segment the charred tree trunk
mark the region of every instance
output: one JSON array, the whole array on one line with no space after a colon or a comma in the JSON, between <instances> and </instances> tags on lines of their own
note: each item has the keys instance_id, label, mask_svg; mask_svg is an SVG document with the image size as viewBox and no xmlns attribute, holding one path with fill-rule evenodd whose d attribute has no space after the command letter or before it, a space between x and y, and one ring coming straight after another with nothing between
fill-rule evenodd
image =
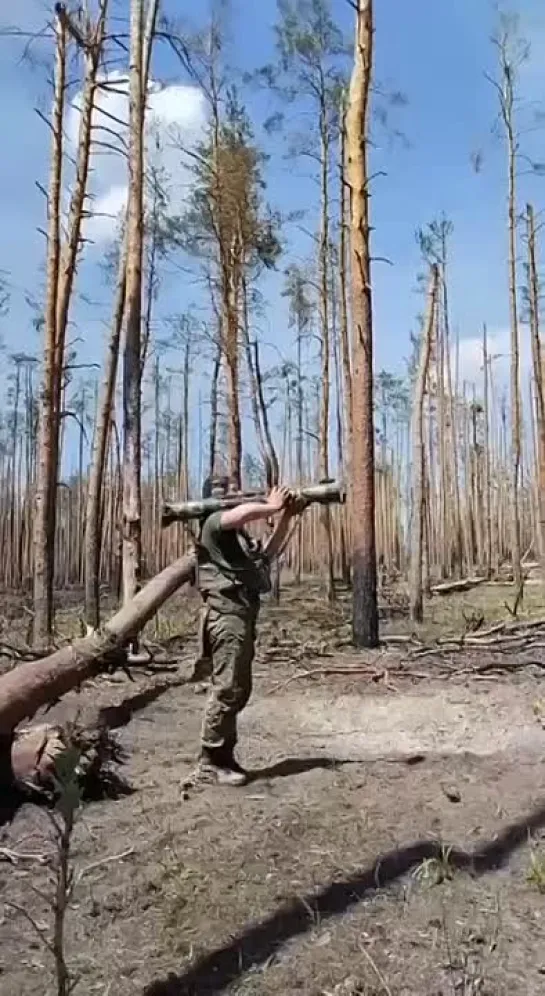
<instances>
[{"instance_id":1,"label":"charred tree trunk","mask_svg":"<svg viewBox=\"0 0 545 996\"><path fill-rule=\"evenodd\" d=\"M65 103L67 38L65 21L58 15L55 22L56 42L51 162L48 199L47 267L44 361L43 378L39 401L37 457L37 471L33 536L34 554L34 640L46 646L51 640L53 619L53 591L56 479L55 448L55 427L57 308L61 245L60 222L63 156L63 127Z\"/></svg>"},{"instance_id":2,"label":"charred tree trunk","mask_svg":"<svg viewBox=\"0 0 545 996\"><path fill-rule=\"evenodd\" d=\"M37 491L34 541L35 549L35 625L37 637L43 642L49 640L52 623L52 593L54 573L56 512L56 488L62 449L62 419L66 333L81 240L81 230L88 183L93 119L99 63L102 56L108 1L102 1L96 23L88 26L85 34L74 24L62 5L57 6L57 44L56 87L53 123L52 176L50 190L50 211L48 241L48 293L44 379L45 391L41 408L40 479ZM75 180L68 213L66 242L61 248L60 225L60 188L62 176L62 135L67 42L69 36L83 52L85 69L79 129ZM53 357L50 355L54 323Z\"/></svg>"},{"instance_id":3,"label":"charred tree trunk","mask_svg":"<svg viewBox=\"0 0 545 996\"><path fill-rule=\"evenodd\" d=\"M269 454L267 448L261 417L259 401L257 380L252 351L249 328L249 315L246 280L243 278L242 293L242 322L241 326L245 353L250 385L250 396L252 413L256 438L260 454L262 459L268 486L272 487L272 468Z\"/></svg>"},{"instance_id":4,"label":"charred tree trunk","mask_svg":"<svg viewBox=\"0 0 545 996\"><path fill-rule=\"evenodd\" d=\"M242 441L240 412L239 357L240 348L239 337L239 321L241 298L242 266L242 248L239 232L234 232L228 245L220 244L220 254L222 261L223 321L223 350L224 354L227 394L228 464L228 472L231 486L236 490L241 489Z\"/></svg>"},{"instance_id":5,"label":"charred tree trunk","mask_svg":"<svg viewBox=\"0 0 545 996\"><path fill-rule=\"evenodd\" d=\"M538 485L539 545L542 561L543 579L545 582L545 400L543 360L540 337L539 318L539 309L540 293L536 255L535 223L533 207L527 204L528 276L528 292L533 374L534 383L537 447L537 481Z\"/></svg>"},{"instance_id":6,"label":"charred tree trunk","mask_svg":"<svg viewBox=\"0 0 545 996\"><path fill-rule=\"evenodd\" d=\"M102 539L103 488L117 376L120 343L124 312L126 284L126 249L124 244L120 256L113 319L103 384L93 441L87 497L85 536L85 619L88 626L95 629L100 625L100 570Z\"/></svg>"},{"instance_id":7,"label":"charred tree trunk","mask_svg":"<svg viewBox=\"0 0 545 996\"><path fill-rule=\"evenodd\" d=\"M130 35L129 122L129 182L127 220L126 327L123 362L123 598L126 603L136 595L141 581L141 346L143 231L144 134L145 94L143 83L143 43L144 21L142 0L131 0Z\"/></svg>"},{"instance_id":8,"label":"charred tree trunk","mask_svg":"<svg viewBox=\"0 0 545 996\"><path fill-rule=\"evenodd\" d=\"M210 384L210 413L209 436L209 450L208 473L211 478L214 474L216 469L217 434L218 432L218 403L219 381L221 369L221 361L222 353L220 341L218 340L214 356L212 373Z\"/></svg>"},{"instance_id":9,"label":"charred tree trunk","mask_svg":"<svg viewBox=\"0 0 545 996\"><path fill-rule=\"evenodd\" d=\"M339 343L337 324L337 262L332 248L331 283L332 325L332 337L335 384L335 412L337 447L337 476L343 480L347 479L346 469L345 446L347 427L342 413L346 411L347 401L344 395L341 368L340 352L342 348ZM338 534L339 556L341 576L344 584L350 586L351 578L345 520L341 512L338 521Z\"/></svg>"},{"instance_id":10,"label":"charred tree trunk","mask_svg":"<svg viewBox=\"0 0 545 996\"><path fill-rule=\"evenodd\" d=\"M357 646L374 647L378 642L377 568L376 559L375 514L373 375L373 326L370 251L369 182L367 154L369 105L373 64L373 0L357 0L355 50L346 117L347 178L350 191L350 227L353 331L352 340L353 425L351 461L352 492L351 497L352 525L353 613L353 637Z\"/></svg>"},{"instance_id":11,"label":"charred tree trunk","mask_svg":"<svg viewBox=\"0 0 545 996\"><path fill-rule=\"evenodd\" d=\"M517 599L522 595L523 587L521 560L521 543L519 497L521 462L521 419L519 335L516 263L516 221L515 146L511 123L508 129L508 169L509 181L508 204L509 249L509 291L511 338L511 446L512 478L511 513L511 541L512 551L513 577Z\"/></svg>"},{"instance_id":12,"label":"charred tree trunk","mask_svg":"<svg viewBox=\"0 0 545 996\"><path fill-rule=\"evenodd\" d=\"M330 414L330 349L329 316L329 160L330 154L326 99L325 90L320 95L320 134L321 200L321 214L319 240L320 312L321 337L320 341L321 361L320 451L320 477L325 481L329 476L329 436ZM324 505L320 513L325 537L327 558L326 567L327 598L334 602L335 594L333 543L330 508Z\"/></svg>"},{"instance_id":13,"label":"charred tree trunk","mask_svg":"<svg viewBox=\"0 0 545 996\"><path fill-rule=\"evenodd\" d=\"M338 260L339 282L340 316L340 343L342 362L344 388L346 436L346 450L350 455L353 420L353 404L351 358L347 290L347 216L346 149L345 98L343 98L341 109L339 169L340 187L339 230L339 251Z\"/></svg>"},{"instance_id":14,"label":"charred tree trunk","mask_svg":"<svg viewBox=\"0 0 545 996\"><path fill-rule=\"evenodd\" d=\"M130 601L106 623L101 633L93 633L42 659L22 664L0 677L0 737L7 737L23 719L31 718L41 707L49 704L101 671L111 659L115 660L117 652L131 641L168 598L184 584L193 581L195 560L191 554L171 564L155 577Z\"/></svg>"},{"instance_id":15,"label":"charred tree trunk","mask_svg":"<svg viewBox=\"0 0 545 996\"><path fill-rule=\"evenodd\" d=\"M424 325L416 380L414 388L412 427L412 494L410 580L410 612L412 621L421 622L423 618L423 554L425 523L425 509L424 504L425 484L424 401L431 354L439 278L438 267L434 264L431 268L426 320Z\"/></svg>"},{"instance_id":16,"label":"charred tree trunk","mask_svg":"<svg viewBox=\"0 0 545 996\"><path fill-rule=\"evenodd\" d=\"M258 342L254 339L253 346L253 365L255 373L257 399L262 422L268 463L270 464L270 487L276 486L279 482L280 473L278 457L270 425L268 411L264 393Z\"/></svg>"},{"instance_id":17,"label":"charred tree trunk","mask_svg":"<svg viewBox=\"0 0 545 996\"><path fill-rule=\"evenodd\" d=\"M512 47L513 39L508 24L495 41L499 56L501 76L499 82L493 82L499 98L501 120L505 131L507 158L507 218L508 240L508 280L510 323L510 336L511 452L510 457L511 469L510 508L511 543L511 557L517 604L522 599L523 585L521 562L520 499L521 463L522 454L521 435L522 431L521 418L519 328L517 285L517 260L516 171L519 142L516 126L516 96L515 92L516 64Z\"/></svg>"},{"instance_id":18,"label":"charred tree trunk","mask_svg":"<svg viewBox=\"0 0 545 996\"><path fill-rule=\"evenodd\" d=\"M488 347L487 326L483 325L483 368L484 380L483 403L484 447L483 489L484 495L484 526L485 536L484 540L485 552L484 560L486 575L489 579L492 571L492 521L491 498L491 473L489 391L489 368Z\"/></svg>"},{"instance_id":19,"label":"charred tree trunk","mask_svg":"<svg viewBox=\"0 0 545 996\"><path fill-rule=\"evenodd\" d=\"M437 363L438 439L439 473L439 564L440 576L443 580L450 575L450 565L448 531L448 478L446 456L445 378L445 321L444 317L446 309L445 297L446 291L446 238L443 233L442 248L441 273L441 282L443 290L443 318L441 322L439 306L436 310L437 346L436 365Z\"/></svg>"}]
</instances>

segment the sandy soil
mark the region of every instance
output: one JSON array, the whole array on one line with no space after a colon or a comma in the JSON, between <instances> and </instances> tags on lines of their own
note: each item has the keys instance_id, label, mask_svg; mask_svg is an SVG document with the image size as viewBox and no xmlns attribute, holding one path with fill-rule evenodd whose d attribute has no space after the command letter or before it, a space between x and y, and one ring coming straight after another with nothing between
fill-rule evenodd
<instances>
[{"instance_id":1,"label":"sandy soil","mask_svg":"<svg viewBox=\"0 0 545 996\"><path fill-rule=\"evenodd\" d=\"M73 839L73 864L80 871L107 857L116 859L91 868L78 883L67 923L67 955L72 970L80 979L76 993L115 996L193 996L204 994L394 996L537 996L545 991L545 734L536 703L543 699L543 682L528 672L484 681L456 677L438 682L428 660L429 680L414 682L398 673L379 683L366 676L292 679L302 662L290 663L283 647L289 643L268 615L264 624L265 637L256 666L256 692L241 725L240 758L252 769L252 782L243 790L211 789L187 795L180 788L193 763L204 699L198 688L172 679L138 684L101 682L72 699L79 707L105 705L127 755L125 775L133 792L84 806ZM5 905L0 928L0 995L12 996L55 993L51 958L22 914ZM33 890L46 888L46 869L33 863L0 864L1 897L31 912L39 927L50 925L51 913ZM43 810L26 804L2 830L1 846L40 854L48 849L49 823ZM191 645L185 644L180 673L188 674ZM306 669L324 663L309 652ZM343 650L327 664L349 659Z\"/></svg>"}]
</instances>

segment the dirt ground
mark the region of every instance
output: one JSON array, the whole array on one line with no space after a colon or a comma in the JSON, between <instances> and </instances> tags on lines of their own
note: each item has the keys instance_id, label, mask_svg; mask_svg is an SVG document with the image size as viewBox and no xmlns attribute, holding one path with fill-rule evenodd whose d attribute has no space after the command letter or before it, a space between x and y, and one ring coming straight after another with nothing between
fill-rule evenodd
<instances>
[{"instance_id":1,"label":"dirt ground","mask_svg":"<svg viewBox=\"0 0 545 996\"><path fill-rule=\"evenodd\" d=\"M75 993L105 996L196 996L200 994L339 996L537 996L545 991L545 797L544 649L533 648L514 673L504 673L502 658L493 674L472 675L462 655L450 658L448 678L433 654L415 661L402 649L357 655L348 648L347 604L329 608L315 591L289 589L281 606L265 608L253 699L241 722L240 756L254 776L245 789L209 789L188 795L181 787L193 764L204 700L202 688L186 682L194 649L194 605L175 600L152 634L178 656L179 672L153 677L104 679L67 699L52 715L100 707L126 752L124 773L132 792L84 805L73 836L73 862L81 877L67 921L67 960L80 981ZM21 909L5 905L0 923L0 996L36 996L54 992L52 959L20 909L30 912L39 927L48 927L52 915L35 890L45 888L46 868L24 859L16 865L0 863L1 897ZM433 600L426 636L459 631L470 613L482 612L488 624L504 613L503 596L479 589L464 596ZM48 851L49 822L43 809L26 804L0 830L0 847L38 855ZM408 632L402 607L394 601L383 609L383 631ZM359 666L367 673L351 675L317 672ZM541 595L536 591L525 604L529 614L538 612Z\"/></svg>"}]
</instances>

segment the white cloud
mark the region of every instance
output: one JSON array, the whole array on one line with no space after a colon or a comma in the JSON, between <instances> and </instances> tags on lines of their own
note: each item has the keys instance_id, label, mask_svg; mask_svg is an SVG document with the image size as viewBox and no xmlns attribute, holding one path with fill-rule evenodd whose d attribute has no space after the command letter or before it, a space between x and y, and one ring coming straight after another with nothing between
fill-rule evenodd
<instances>
[{"instance_id":1,"label":"white cloud","mask_svg":"<svg viewBox=\"0 0 545 996\"><path fill-rule=\"evenodd\" d=\"M191 148L201 137L207 120L206 101L203 93L197 87L178 84L164 86L152 81L149 91L146 131L146 159L166 173L169 197L173 214L181 210L191 177L182 160L180 145ZM93 154L91 188L93 216L87 221L85 236L95 243L103 243L113 238L116 232L118 220L126 202L127 190L127 163L125 157L109 149L97 148ZM126 76L117 71L108 76L108 88L100 91L95 114L95 124L109 130L97 130L94 135L98 140L120 149L128 139L128 86ZM73 154L76 148L80 118L81 93L75 99L67 121L68 140Z\"/></svg>"},{"instance_id":2,"label":"white cloud","mask_svg":"<svg viewBox=\"0 0 545 996\"><path fill-rule=\"evenodd\" d=\"M111 185L103 194L98 194L93 203L93 216L87 221L86 237L92 239L95 244L109 241L114 233L116 224L126 204L127 192L126 185Z\"/></svg>"}]
</instances>

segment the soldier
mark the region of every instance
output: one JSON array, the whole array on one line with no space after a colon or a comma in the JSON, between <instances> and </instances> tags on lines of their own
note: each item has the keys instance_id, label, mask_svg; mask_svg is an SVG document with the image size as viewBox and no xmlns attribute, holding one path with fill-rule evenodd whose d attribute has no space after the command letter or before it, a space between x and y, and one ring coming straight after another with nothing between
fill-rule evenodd
<instances>
[{"instance_id":1,"label":"soldier","mask_svg":"<svg viewBox=\"0 0 545 996\"><path fill-rule=\"evenodd\" d=\"M197 639L198 653L193 665L193 671L189 680L200 685L205 685L210 681L212 674L212 661L206 633L207 627L207 608L204 600L199 615L198 635ZM211 497L223 497L229 492L229 479L225 476L210 477L205 480L202 490L202 498L207 499Z\"/></svg>"},{"instance_id":2,"label":"soldier","mask_svg":"<svg viewBox=\"0 0 545 996\"><path fill-rule=\"evenodd\" d=\"M265 502L244 503L232 509L212 513L203 521L197 547L197 584L204 603L200 624L200 661L212 661L211 684L202 727L200 758L195 780L234 786L245 785L248 775L235 760L234 753L237 740L237 717L249 700L252 687L252 666L261 594L271 591L270 562L281 550L287 535L292 516L299 513L305 505L286 488L272 488ZM249 523L266 520L279 515L279 519L270 537L264 545L248 536L244 528ZM213 482L207 481L203 488L203 497L228 493L228 482L223 478Z\"/></svg>"}]
</instances>

